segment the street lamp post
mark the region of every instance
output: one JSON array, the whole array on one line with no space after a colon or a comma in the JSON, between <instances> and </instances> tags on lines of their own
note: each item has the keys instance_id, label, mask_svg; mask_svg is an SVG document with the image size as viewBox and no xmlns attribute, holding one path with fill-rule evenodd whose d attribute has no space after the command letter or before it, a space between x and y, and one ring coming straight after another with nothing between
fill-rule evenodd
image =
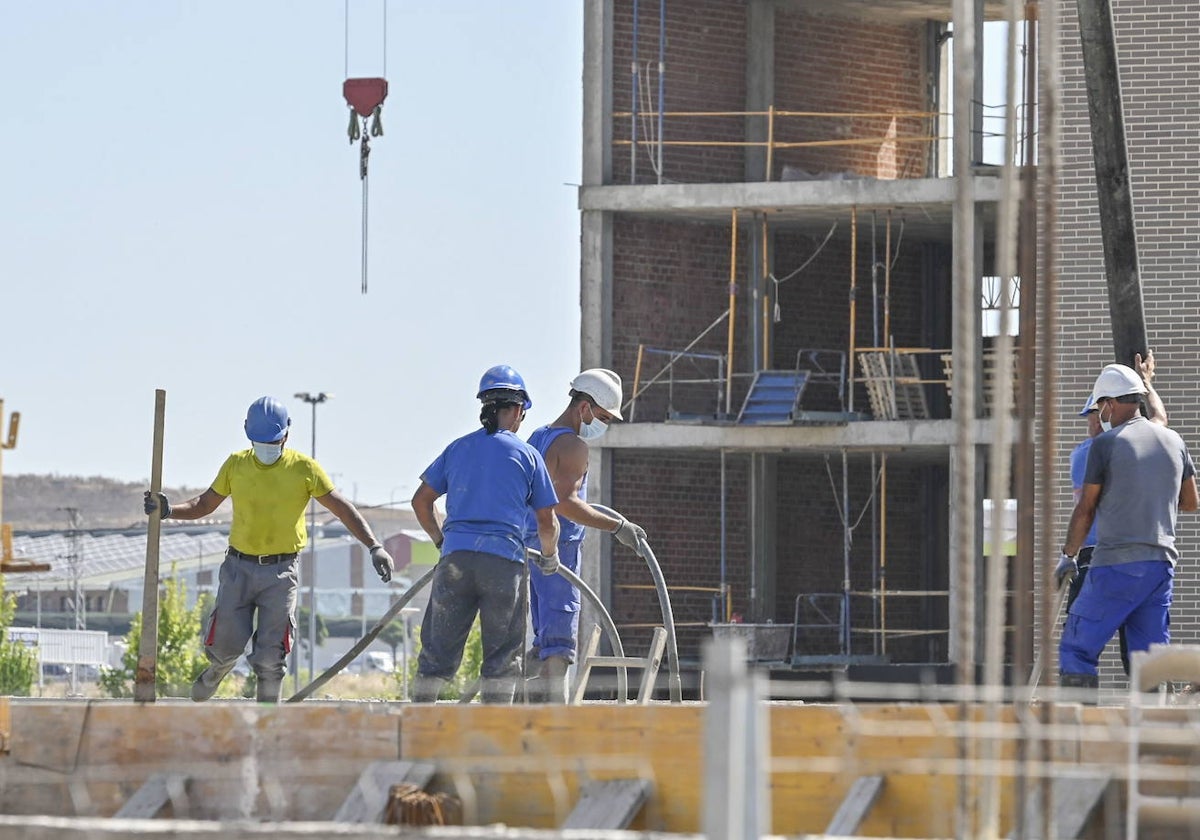
<instances>
[{"instance_id":1,"label":"street lamp post","mask_svg":"<svg viewBox=\"0 0 1200 840\"><path fill-rule=\"evenodd\" d=\"M309 541L310 572L308 585L309 591L309 604L310 608L308 634L309 640L308 663L310 681L315 674L316 617L315 582L316 575L315 532L315 502L309 500ZM311 435L311 456L315 461L316 431L316 406L331 399L334 395L323 392L312 394L308 392L299 392L294 397L310 404L312 408ZM294 663L298 682L298 651L295 652Z\"/></svg>"}]
</instances>

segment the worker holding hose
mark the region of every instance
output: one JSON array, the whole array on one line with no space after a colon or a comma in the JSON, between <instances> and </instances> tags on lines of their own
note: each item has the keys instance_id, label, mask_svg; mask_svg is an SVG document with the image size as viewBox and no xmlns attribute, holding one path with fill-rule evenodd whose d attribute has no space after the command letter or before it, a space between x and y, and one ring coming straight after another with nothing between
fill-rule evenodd
<instances>
[{"instance_id":1,"label":"worker holding hose","mask_svg":"<svg viewBox=\"0 0 1200 840\"><path fill-rule=\"evenodd\" d=\"M452 442L424 472L411 504L419 522L442 554L433 574L430 598L420 632L422 643L412 701L434 703L444 683L458 671L471 625L479 614L484 659L481 666L482 700L486 703L512 703L519 673L526 619L522 594L524 572L526 515L533 517L538 535L538 567L547 576L557 571L559 526L553 510L558 499L540 452L514 435L532 404L522 376L505 364L484 372L477 395L482 404L480 422L485 427ZM447 495L445 523L439 522L433 505L440 496Z\"/></svg>"},{"instance_id":2,"label":"worker holding hose","mask_svg":"<svg viewBox=\"0 0 1200 840\"><path fill-rule=\"evenodd\" d=\"M601 437L614 420L621 420L622 384L619 376L611 370L595 368L582 371L570 384L570 403L555 421L534 431L528 440L543 456L559 500L556 510L559 520L558 556L562 564L578 575L581 542L587 526L611 532L621 543L637 551L646 531L620 516L611 517L585 502L588 461L588 441ZM580 591L567 580L558 575L533 575L530 579L530 602L534 641L532 655L541 663L529 684L530 698L536 702L566 703L568 667L575 661L578 638ZM526 528L526 545L537 547L538 523L530 516Z\"/></svg>"}]
</instances>

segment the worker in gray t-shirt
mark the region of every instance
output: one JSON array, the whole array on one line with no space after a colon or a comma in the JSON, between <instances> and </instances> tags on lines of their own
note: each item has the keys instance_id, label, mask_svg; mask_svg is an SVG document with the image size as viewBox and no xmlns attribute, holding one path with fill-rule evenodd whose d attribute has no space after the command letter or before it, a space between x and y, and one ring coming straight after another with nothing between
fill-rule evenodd
<instances>
[{"instance_id":1,"label":"worker in gray t-shirt","mask_svg":"<svg viewBox=\"0 0 1200 840\"><path fill-rule=\"evenodd\" d=\"M1177 511L1195 511L1198 503L1194 464L1180 435L1139 415L1139 405L1148 389L1137 372L1124 365L1108 365L1097 378L1092 396L1104 432L1092 440L1082 490L1071 518L1062 558L1054 573L1060 586L1075 568L1075 557L1094 521L1098 521L1097 542L1081 593L1072 605L1060 645L1061 686L1067 687L1098 688L1097 664L1100 653L1119 627L1125 626L1129 651L1147 650L1151 644L1169 642L1168 624L1175 564L1179 558L1174 539Z\"/></svg>"}]
</instances>

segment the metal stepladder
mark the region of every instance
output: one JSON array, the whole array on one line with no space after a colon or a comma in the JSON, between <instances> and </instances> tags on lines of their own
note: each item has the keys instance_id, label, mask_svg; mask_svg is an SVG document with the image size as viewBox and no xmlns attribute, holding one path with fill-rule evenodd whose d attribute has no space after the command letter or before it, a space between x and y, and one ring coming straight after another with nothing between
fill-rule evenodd
<instances>
[{"instance_id":1,"label":"metal stepladder","mask_svg":"<svg viewBox=\"0 0 1200 840\"><path fill-rule=\"evenodd\" d=\"M1127 774L1127 811L1126 838L1136 838L1142 829L1174 830L1183 836L1200 824L1200 776L1197 772L1200 753L1200 705L1187 702L1170 706L1163 684L1181 682L1193 689L1200 684L1200 646L1155 644L1146 651L1133 652L1130 657L1131 670L1128 711L1129 719L1129 754ZM1174 696L1188 698L1187 694Z\"/></svg>"},{"instance_id":2,"label":"metal stepladder","mask_svg":"<svg viewBox=\"0 0 1200 840\"><path fill-rule=\"evenodd\" d=\"M666 645L667 633L663 627L654 627L649 652L646 657L608 656L598 655L601 633L601 627L594 625L587 643L582 648L576 680L570 699L572 706L582 703L592 669L596 667L627 668L640 668L642 672L636 703L644 705L651 699ZM626 699L618 694L618 703Z\"/></svg>"}]
</instances>

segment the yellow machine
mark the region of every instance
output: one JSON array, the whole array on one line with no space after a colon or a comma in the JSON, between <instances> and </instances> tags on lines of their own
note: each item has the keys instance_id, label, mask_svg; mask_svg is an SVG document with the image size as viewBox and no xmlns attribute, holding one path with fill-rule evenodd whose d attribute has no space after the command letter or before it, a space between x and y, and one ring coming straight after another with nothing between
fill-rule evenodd
<instances>
[{"instance_id":1,"label":"yellow machine","mask_svg":"<svg viewBox=\"0 0 1200 840\"><path fill-rule=\"evenodd\" d=\"M35 572L49 571L50 567L49 563L40 563L21 558L17 558L13 555L11 526L3 523L2 511L3 474L0 468L0 545L2 549L0 556L0 573ZM0 467L2 466L2 452L16 447L20 416L19 412L14 412L10 415L7 437L0 445ZM3 422L3 400L0 398L0 428Z\"/></svg>"}]
</instances>

